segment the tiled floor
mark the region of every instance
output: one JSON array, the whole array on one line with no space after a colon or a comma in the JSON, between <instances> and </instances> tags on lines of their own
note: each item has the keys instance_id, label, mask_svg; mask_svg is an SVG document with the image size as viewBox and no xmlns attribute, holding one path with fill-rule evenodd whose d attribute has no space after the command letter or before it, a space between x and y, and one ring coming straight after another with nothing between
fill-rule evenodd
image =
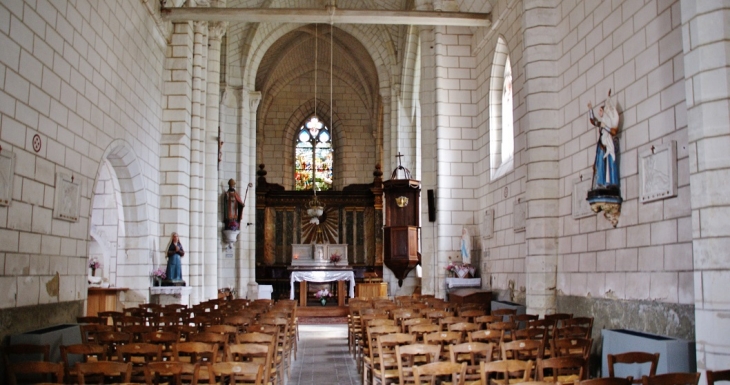
<instances>
[{"instance_id":1,"label":"tiled floor","mask_svg":"<svg viewBox=\"0 0 730 385\"><path fill-rule=\"evenodd\" d=\"M361 379L357 371L356 364L348 350L347 337L347 325L342 324L328 325L299 325L300 336L297 359L292 364L290 380L287 385L336 385L340 384L351 385L360 385Z\"/></svg>"}]
</instances>

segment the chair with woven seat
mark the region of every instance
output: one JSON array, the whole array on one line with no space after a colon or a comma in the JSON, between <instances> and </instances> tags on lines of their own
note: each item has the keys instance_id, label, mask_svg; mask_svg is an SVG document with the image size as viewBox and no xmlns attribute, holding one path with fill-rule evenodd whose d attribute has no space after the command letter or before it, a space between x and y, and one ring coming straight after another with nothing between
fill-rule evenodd
<instances>
[{"instance_id":1,"label":"chair with woven seat","mask_svg":"<svg viewBox=\"0 0 730 385\"><path fill-rule=\"evenodd\" d=\"M433 325L432 320L425 318L413 318L409 319L406 319L402 321L402 327L401 331L405 333L410 333L411 326L412 327L416 325L431 324Z\"/></svg>"},{"instance_id":2,"label":"chair with woven seat","mask_svg":"<svg viewBox=\"0 0 730 385\"><path fill-rule=\"evenodd\" d=\"M226 354L226 361L231 362L253 362L263 364L264 367L263 378L263 384L274 384L276 380L276 368L273 363L274 347L273 342L267 345L254 343L235 343L227 345Z\"/></svg>"},{"instance_id":3,"label":"chair with woven seat","mask_svg":"<svg viewBox=\"0 0 730 385\"><path fill-rule=\"evenodd\" d=\"M128 333L113 331L107 332L100 332L96 334L97 343L106 347L107 349L107 354L110 360L116 359L117 355L116 353L117 347L122 345L127 344L132 342L132 335Z\"/></svg>"},{"instance_id":4,"label":"chair with woven seat","mask_svg":"<svg viewBox=\"0 0 730 385\"><path fill-rule=\"evenodd\" d=\"M582 357L575 357L570 356L566 357L556 357L538 360L537 365L537 374L536 378L541 381L550 381L564 383L570 383L587 379L587 360Z\"/></svg>"},{"instance_id":5,"label":"chair with woven seat","mask_svg":"<svg viewBox=\"0 0 730 385\"><path fill-rule=\"evenodd\" d=\"M64 384L64 365L61 363L57 363L42 361L27 361L25 362L13 362L6 365L8 380L10 385L15 385L19 383L18 378L22 379L22 383L31 383L29 382L36 383L43 381L49 383L53 381L46 381L50 377L55 377L55 383Z\"/></svg>"},{"instance_id":6,"label":"chair with woven seat","mask_svg":"<svg viewBox=\"0 0 730 385\"><path fill-rule=\"evenodd\" d=\"M486 315L486 311L482 309L464 309L466 310L461 310L458 312L458 316L463 318L467 318L468 322L474 323L475 322L475 318L478 317Z\"/></svg>"},{"instance_id":7,"label":"chair with woven seat","mask_svg":"<svg viewBox=\"0 0 730 385\"><path fill-rule=\"evenodd\" d=\"M416 342L423 343L423 336L426 334L440 332L441 330L441 326L436 324L418 324L409 327L409 333L415 335L416 339Z\"/></svg>"},{"instance_id":8,"label":"chair with woven seat","mask_svg":"<svg viewBox=\"0 0 730 385\"><path fill-rule=\"evenodd\" d=\"M656 374L660 353L652 353L635 351L616 354L607 354L608 377L612 378L616 377L615 373L617 364L621 364L622 373L627 377L630 375L633 379L633 383L638 384L642 384L642 375L655 376Z\"/></svg>"},{"instance_id":9,"label":"chair with woven seat","mask_svg":"<svg viewBox=\"0 0 730 385\"><path fill-rule=\"evenodd\" d=\"M264 371L264 364L252 362L219 362L215 363L208 363L207 367L210 374L209 384L228 384L232 385L236 384L257 385L261 385ZM214 381L219 378L219 382Z\"/></svg>"},{"instance_id":10,"label":"chair with woven seat","mask_svg":"<svg viewBox=\"0 0 730 385\"><path fill-rule=\"evenodd\" d=\"M65 374L65 379L70 380L77 378L76 366L71 364L77 362L86 362L103 361L107 360L107 350L104 346L93 343L81 343L83 344L62 345L60 348L61 359L64 366Z\"/></svg>"},{"instance_id":11,"label":"chair with woven seat","mask_svg":"<svg viewBox=\"0 0 730 385\"><path fill-rule=\"evenodd\" d=\"M483 315L475 317L473 322L479 324L482 330L487 328L487 325L496 322L503 322L503 316L487 315Z\"/></svg>"},{"instance_id":12,"label":"chair with woven seat","mask_svg":"<svg viewBox=\"0 0 730 385\"><path fill-rule=\"evenodd\" d=\"M463 323L468 322L468 319L464 317L452 316L448 316L440 319L439 320L439 324L441 327L443 331L448 331L448 326L455 323Z\"/></svg>"},{"instance_id":13,"label":"chair with woven seat","mask_svg":"<svg viewBox=\"0 0 730 385\"><path fill-rule=\"evenodd\" d=\"M276 331L274 335L265 333L253 332L245 333L237 335L236 344L255 344L265 346L271 351L271 368L270 373L265 373L265 377L269 377L267 383L269 382L273 384L279 384L283 383L283 378L278 374L283 372L283 364L280 356L276 354L277 346Z\"/></svg>"},{"instance_id":14,"label":"chair with woven seat","mask_svg":"<svg viewBox=\"0 0 730 385\"><path fill-rule=\"evenodd\" d=\"M465 322L461 322L457 323L451 324L448 327L448 331L456 331L461 333L462 335L461 337L462 341L467 339L469 333L476 331L480 329L479 325L475 323Z\"/></svg>"},{"instance_id":15,"label":"chair with woven seat","mask_svg":"<svg viewBox=\"0 0 730 385\"><path fill-rule=\"evenodd\" d=\"M395 349L395 353L397 362L399 382L400 385L414 384L413 370L413 366L417 364L425 364L440 361L441 345L434 345L419 343L414 344L398 345Z\"/></svg>"},{"instance_id":16,"label":"chair with woven seat","mask_svg":"<svg viewBox=\"0 0 730 385\"><path fill-rule=\"evenodd\" d=\"M466 362L461 363L461 364L449 362L435 362L422 365L417 365L413 366L413 370L414 382L416 385L434 383L434 378L443 376L450 377L450 385L465 385L465 375L467 366Z\"/></svg>"},{"instance_id":17,"label":"chair with woven seat","mask_svg":"<svg viewBox=\"0 0 730 385\"><path fill-rule=\"evenodd\" d=\"M158 384L163 383L179 385L183 384L183 376L187 377L188 381L184 382L193 385L198 384L198 379L200 364L196 363L194 364L177 361L164 361L160 362L150 362L145 367L145 382L148 384Z\"/></svg>"},{"instance_id":18,"label":"chair with woven seat","mask_svg":"<svg viewBox=\"0 0 730 385\"><path fill-rule=\"evenodd\" d=\"M701 373L684 373L674 372L672 373L659 374L652 377L648 376L642 376L642 385L697 385L700 379Z\"/></svg>"},{"instance_id":19,"label":"chair with woven seat","mask_svg":"<svg viewBox=\"0 0 730 385\"><path fill-rule=\"evenodd\" d=\"M146 325L128 325L122 327L121 332L128 333L132 335L132 342L144 342L144 334L155 331L154 327Z\"/></svg>"},{"instance_id":20,"label":"chair with woven seat","mask_svg":"<svg viewBox=\"0 0 730 385\"><path fill-rule=\"evenodd\" d=\"M585 380L580 381L575 383L577 385L631 385L633 377L623 378L615 377L617 378L604 377L606 378L601 378Z\"/></svg>"},{"instance_id":21,"label":"chair with woven seat","mask_svg":"<svg viewBox=\"0 0 730 385\"><path fill-rule=\"evenodd\" d=\"M77 379L79 384L83 385L86 384L87 377L98 378L96 377L101 377L104 379L100 383L128 383L131 381L132 367L132 363L127 363L111 361L99 361L97 362L80 362L76 364ZM107 380L110 378L116 378L113 380Z\"/></svg>"},{"instance_id":22,"label":"chair with woven seat","mask_svg":"<svg viewBox=\"0 0 730 385\"><path fill-rule=\"evenodd\" d=\"M539 316L535 314L516 314L509 317L509 322L513 322L517 324L518 330L527 328L528 321L538 320Z\"/></svg>"},{"instance_id":23,"label":"chair with woven seat","mask_svg":"<svg viewBox=\"0 0 730 385\"><path fill-rule=\"evenodd\" d=\"M407 333L395 333L391 334L386 334L378 336L376 340L377 350L377 356L370 356L373 363L371 376L373 385L377 383L384 385L400 381L399 380L396 353L395 347L404 345L413 344L415 341L415 336Z\"/></svg>"},{"instance_id":24,"label":"chair with woven seat","mask_svg":"<svg viewBox=\"0 0 730 385\"><path fill-rule=\"evenodd\" d=\"M509 360L501 360L497 361L486 362L484 361L480 362L481 384L493 384L504 385L531 381L534 365L533 361Z\"/></svg>"},{"instance_id":25,"label":"chair with woven seat","mask_svg":"<svg viewBox=\"0 0 730 385\"><path fill-rule=\"evenodd\" d=\"M441 354L441 361L449 361L449 349L448 345L454 344L458 344L463 342L461 332L441 331L442 332L432 333L426 334L423 336L425 344L430 344L439 345L442 347Z\"/></svg>"},{"instance_id":26,"label":"chair with woven seat","mask_svg":"<svg viewBox=\"0 0 730 385\"><path fill-rule=\"evenodd\" d=\"M494 345L490 343L476 342L467 342L459 344L453 344L449 346L450 362L456 363L467 362L466 377L466 381L472 382L479 381L481 377L479 372L480 368L479 363L482 361L490 361L493 353Z\"/></svg>"},{"instance_id":27,"label":"chair with woven seat","mask_svg":"<svg viewBox=\"0 0 730 385\"><path fill-rule=\"evenodd\" d=\"M359 366L362 371L363 379L363 384L368 384L368 375L372 374L372 368L379 363L376 362L378 356L377 349L377 338L382 335L399 333L400 329L398 326L392 325L386 325L382 326L368 326L366 329L366 337L363 341L363 345L361 349L361 359L359 363Z\"/></svg>"},{"instance_id":28,"label":"chair with woven seat","mask_svg":"<svg viewBox=\"0 0 730 385\"><path fill-rule=\"evenodd\" d=\"M489 330L480 330L469 333L468 336L469 342L478 342L491 343L494 347L492 358L491 360L499 360L501 356L501 346L503 342L503 331L495 330L487 329Z\"/></svg>"},{"instance_id":29,"label":"chair with woven seat","mask_svg":"<svg viewBox=\"0 0 730 385\"><path fill-rule=\"evenodd\" d=\"M239 331L237 326L231 325L220 324L218 325L212 325L205 328L205 332L208 332L222 334L228 336L228 343L234 343L236 335Z\"/></svg>"},{"instance_id":30,"label":"chair with woven seat","mask_svg":"<svg viewBox=\"0 0 730 385\"><path fill-rule=\"evenodd\" d=\"M707 379L708 385L713 385L717 382L723 381L726 382L730 382L730 369L726 370L721 370L717 371L707 370L706 375L707 373Z\"/></svg>"},{"instance_id":31,"label":"chair with woven seat","mask_svg":"<svg viewBox=\"0 0 730 385\"><path fill-rule=\"evenodd\" d=\"M517 324L513 322L494 322L487 325L487 329L492 330L502 331L502 341L510 341L515 339L515 335L517 328ZM504 308L500 310L505 310Z\"/></svg>"},{"instance_id":32,"label":"chair with woven seat","mask_svg":"<svg viewBox=\"0 0 730 385\"><path fill-rule=\"evenodd\" d=\"M106 332L113 331L113 325L107 325L105 320L103 324L83 324L79 325L82 343L97 343L96 335L101 332Z\"/></svg>"},{"instance_id":33,"label":"chair with woven seat","mask_svg":"<svg viewBox=\"0 0 730 385\"><path fill-rule=\"evenodd\" d=\"M132 378L135 382L144 381L144 366L150 362L158 362L162 361L162 346L157 344L145 343L129 343L131 344L122 345L117 347L117 361L132 363L133 367L132 372Z\"/></svg>"},{"instance_id":34,"label":"chair with woven seat","mask_svg":"<svg viewBox=\"0 0 730 385\"><path fill-rule=\"evenodd\" d=\"M193 363L199 363L201 366L199 370L198 377L200 381L208 381L209 375L206 364L215 362L218 358L218 349L217 345L213 343L195 342L181 342L173 345L173 360Z\"/></svg>"},{"instance_id":35,"label":"chair with woven seat","mask_svg":"<svg viewBox=\"0 0 730 385\"><path fill-rule=\"evenodd\" d=\"M500 347L501 349L501 359L515 359L524 361L531 360L536 363L538 359L543 359L544 344L542 340L515 340L513 341L503 342Z\"/></svg>"}]
</instances>

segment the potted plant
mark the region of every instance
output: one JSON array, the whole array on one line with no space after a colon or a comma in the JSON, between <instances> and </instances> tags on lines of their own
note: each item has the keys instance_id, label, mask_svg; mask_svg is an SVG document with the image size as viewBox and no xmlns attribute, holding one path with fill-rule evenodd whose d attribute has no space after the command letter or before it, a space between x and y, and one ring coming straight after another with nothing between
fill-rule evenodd
<instances>
[{"instance_id":1,"label":"potted plant","mask_svg":"<svg viewBox=\"0 0 730 385\"><path fill-rule=\"evenodd\" d=\"M154 280L154 286L161 286L161 282L166 278L166 270L161 267L152 272L153 282Z\"/></svg>"},{"instance_id":2,"label":"potted plant","mask_svg":"<svg viewBox=\"0 0 730 385\"><path fill-rule=\"evenodd\" d=\"M328 298L332 297L332 293L327 289L326 288L320 290L315 293L315 297L319 300L322 306L326 306L327 300Z\"/></svg>"}]
</instances>

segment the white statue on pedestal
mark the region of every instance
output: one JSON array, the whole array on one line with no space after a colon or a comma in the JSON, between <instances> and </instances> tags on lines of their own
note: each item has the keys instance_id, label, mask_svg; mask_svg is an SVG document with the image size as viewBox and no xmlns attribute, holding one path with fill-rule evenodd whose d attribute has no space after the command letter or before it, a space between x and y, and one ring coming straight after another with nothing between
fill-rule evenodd
<instances>
[{"instance_id":1,"label":"white statue on pedestal","mask_svg":"<svg viewBox=\"0 0 730 385\"><path fill-rule=\"evenodd\" d=\"M471 241L470 236L468 231L466 227L462 228L461 245L460 245L462 257L462 264L471 264L470 252L471 250Z\"/></svg>"}]
</instances>

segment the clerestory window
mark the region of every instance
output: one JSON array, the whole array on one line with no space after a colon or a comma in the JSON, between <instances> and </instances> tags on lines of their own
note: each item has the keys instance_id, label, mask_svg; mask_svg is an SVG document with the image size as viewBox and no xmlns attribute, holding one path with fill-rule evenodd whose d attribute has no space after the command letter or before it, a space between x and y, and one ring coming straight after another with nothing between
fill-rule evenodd
<instances>
[{"instance_id":1,"label":"clerestory window","mask_svg":"<svg viewBox=\"0 0 730 385\"><path fill-rule=\"evenodd\" d=\"M312 116L299 129L296 137L295 156L295 191L312 190L315 185L318 191L326 191L332 189L333 179L333 150L330 129L322 123L317 116Z\"/></svg>"}]
</instances>

